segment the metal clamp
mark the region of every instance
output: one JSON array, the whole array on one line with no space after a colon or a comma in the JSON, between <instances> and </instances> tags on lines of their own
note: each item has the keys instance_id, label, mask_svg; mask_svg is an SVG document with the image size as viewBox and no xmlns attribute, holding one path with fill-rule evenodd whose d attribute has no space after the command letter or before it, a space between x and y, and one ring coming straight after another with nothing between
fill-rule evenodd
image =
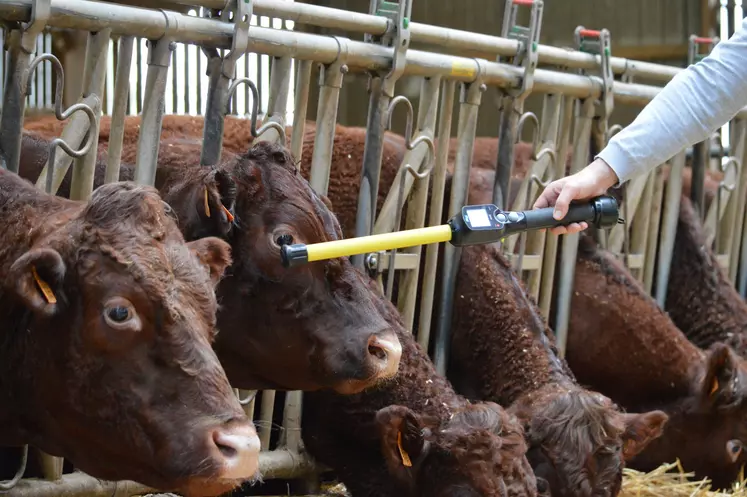
<instances>
[{"instance_id":1,"label":"metal clamp","mask_svg":"<svg viewBox=\"0 0 747 497\"><path fill-rule=\"evenodd\" d=\"M603 120L607 121L611 115L614 105L614 95L613 90L614 76L611 64L611 38L610 33L607 29L597 30L591 30L579 25L574 32L574 38L577 50L583 52L594 54L600 56L600 74L602 81L602 93L599 100L601 107L599 115ZM584 70L580 70L580 74L584 74ZM606 133L606 124L603 131Z\"/></svg>"},{"instance_id":2,"label":"metal clamp","mask_svg":"<svg viewBox=\"0 0 747 497\"><path fill-rule=\"evenodd\" d=\"M378 39L367 34L364 41L371 42L377 42L382 45L393 48L392 63L391 70L383 77L383 92L390 98L394 97L394 88L397 81L404 73L406 62L406 52L409 47L411 37L409 28L412 5L412 0L401 0L394 2L383 0L370 0L370 14L384 17L389 20L387 32Z\"/></svg>"},{"instance_id":3,"label":"metal clamp","mask_svg":"<svg viewBox=\"0 0 747 497\"><path fill-rule=\"evenodd\" d=\"M349 69L347 63L349 52L349 39L345 37L332 36L338 45L338 53L335 61L329 64L322 64L320 69L319 82L319 86L327 86L335 88L342 88L343 76L348 73Z\"/></svg>"},{"instance_id":4,"label":"metal clamp","mask_svg":"<svg viewBox=\"0 0 747 497\"><path fill-rule=\"evenodd\" d=\"M281 137L283 146L286 144L286 135L284 126L278 122L272 121L266 121L258 131L257 126L259 106L259 94L255 84L248 78L239 78L234 81L228 89L224 105L225 112L227 113L231 100L239 85L246 84L252 93L252 111L250 123L250 132L255 139L271 128L275 129Z\"/></svg>"},{"instance_id":5,"label":"metal clamp","mask_svg":"<svg viewBox=\"0 0 747 497\"><path fill-rule=\"evenodd\" d=\"M30 95L32 82L30 77L41 62L48 60L52 64L56 78L54 108L56 118L60 121L64 121L77 111L83 111L89 119L89 131L86 136L85 144L79 150L75 150L61 138L56 138L50 142L47 165L45 192L53 194L52 188L53 182L53 171L57 147L62 148L65 153L74 158L83 157L90 149L95 135L90 130L95 130L95 115L90 106L81 102L75 104L64 111L62 109L64 82L64 70L58 58L52 54L42 54L34 59L29 66L29 75L26 93Z\"/></svg>"},{"instance_id":6,"label":"metal clamp","mask_svg":"<svg viewBox=\"0 0 747 497\"><path fill-rule=\"evenodd\" d=\"M399 103L405 102L407 110L407 115L405 135L405 145L408 150L412 150L420 144L424 143L428 146L429 157L425 162L426 166L422 172L419 172L409 164L405 164L402 170L399 187L397 208L395 220L395 230L400 230L401 216L405 201L404 194L406 178L406 174L410 174L414 177L414 181L418 181L426 179L431 173L434 167L435 155L435 146L432 139L427 135L421 134L413 140L412 133L414 118L414 112L411 102L404 96L398 96L392 100L389 106L387 119L388 127L390 131L394 109ZM394 275L396 268L395 262L397 251L395 248L391 253L387 283L386 295L388 299L392 298Z\"/></svg>"},{"instance_id":7,"label":"metal clamp","mask_svg":"<svg viewBox=\"0 0 747 497\"><path fill-rule=\"evenodd\" d=\"M538 64L538 50L543 10L543 0L506 0L501 35L504 38L514 39L518 41L519 45L516 55L504 58L499 57L499 61L506 62L511 58L514 65L523 67L524 71L520 88L513 88L505 90L508 95L517 98L528 96L533 87L535 70ZM520 6L527 6L531 8L529 26L520 26L516 24L517 13Z\"/></svg>"},{"instance_id":8,"label":"metal clamp","mask_svg":"<svg viewBox=\"0 0 747 497\"><path fill-rule=\"evenodd\" d=\"M700 37L694 34L689 37L688 48L688 66L698 62L708 55L719 42L721 38L717 37ZM701 45L709 45L709 49L707 54L700 54L699 49Z\"/></svg>"},{"instance_id":9,"label":"metal clamp","mask_svg":"<svg viewBox=\"0 0 747 497\"><path fill-rule=\"evenodd\" d=\"M234 27L231 48L228 54L221 57L217 49L202 46L202 50L208 59L221 59L221 73L228 79L234 79L235 66L238 59L245 54L249 46L249 35L250 23L253 12L253 5L252 0L227 0L222 9L209 9L207 18L217 18L224 22L229 22L233 20Z\"/></svg>"},{"instance_id":10,"label":"metal clamp","mask_svg":"<svg viewBox=\"0 0 747 497\"><path fill-rule=\"evenodd\" d=\"M487 86L484 82L484 78L487 73L487 65L488 61L484 59L474 58L477 66L477 73L475 79L471 82L462 84L460 91L460 103L465 103L479 106L481 101L482 95L487 89Z\"/></svg>"},{"instance_id":11,"label":"metal clamp","mask_svg":"<svg viewBox=\"0 0 747 497\"><path fill-rule=\"evenodd\" d=\"M20 43L22 50L28 54L34 53L38 36L44 29L47 23L51 13L51 0L32 0L31 5L31 10L30 21L27 23L21 23L21 29L22 33Z\"/></svg>"},{"instance_id":12,"label":"metal clamp","mask_svg":"<svg viewBox=\"0 0 747 497\"><path fill-rule=\"evenodd\" d=\"M720 165L720 169L724 175L717 188L716 195L716 214L714 234L715 243L718 244L719 231L721 220L721 195L722 189L732 193L737 186L736 184L739 174L741 164L738 158L731 155L725 162ZM734 181L731 183L726 183L727 173L730 166L734 169Z\"/></svg>"}]
</instances>

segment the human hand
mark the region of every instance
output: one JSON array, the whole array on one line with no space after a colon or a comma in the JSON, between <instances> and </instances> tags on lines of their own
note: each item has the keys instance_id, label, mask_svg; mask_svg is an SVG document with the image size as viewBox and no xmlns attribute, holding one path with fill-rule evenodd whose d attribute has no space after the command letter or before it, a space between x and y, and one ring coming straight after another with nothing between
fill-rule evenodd
<instances>
[{"instance_id":1,"label":"human hand","mask_svg":"<svg viewBox=\"0 0 747 497\"><path fill-rule=\"evenodd\" d=\"M535 203L533 209L555 206L553 216L556 220L560 220L567 215L571 200L583 200L604 194L607 189L618 183L618 177L609 165L601 159L597 159L577 173L554 181L547 186ZM576 233L588 228L587 222L582 222L553 228L549 231L555 235Z\"/></svg>"}]
</instances>

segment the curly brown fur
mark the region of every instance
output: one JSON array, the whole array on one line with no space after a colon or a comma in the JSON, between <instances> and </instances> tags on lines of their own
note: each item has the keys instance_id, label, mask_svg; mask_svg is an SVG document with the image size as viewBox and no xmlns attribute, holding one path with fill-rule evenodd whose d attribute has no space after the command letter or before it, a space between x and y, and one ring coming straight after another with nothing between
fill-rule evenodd
<instances>
[{"instance_id":1,"label":"curly brown fur","mask_svg":"<svg viewBox=\"0 0 747 497\"><path fill-rule=\"evenodd\" d=\"M734 348L742 356L747 355L747 304L738 293L718 262L711 247L707 245L703 226L689 199L682 195L665 304L665 309L678 328L697 346L706 348L717 342L723 342Z\"/></svg>"},{"instance_id":2,"label":"curly brown fur","mask_svg":"<svg viewBox=\"0 0 747 497\"><path fill-rule=\"evenodd\" d=\"M381 296L377 306L385 311L403 346L403 354L398 374L394 379L360 394L345 396L328 393L305 394L303 425L305 446L316 459L333 468L355 497L448 496L463 496L536 495L534 478L524 455L526 448L521 427L514 417L494 403L471 404L456 394L447 380L437 374L431 362L409 332L403 329L395 308ZM402 432L402 445L411 457L412 467L404 467L396 442L398 430Z\"/></svg>"},{"instance_id":3,"label":"curly brown fur","mask_svg":"<svg viewBox=\"0 0 747 497\"><path fill-rule=\"evenodd\" d=\"M462 253L456 291L452 338L450 377L460 391L469 392L477 398L508 405L524 424L529 447L528 457L537 477L546 481L553 495L576 495L581 496L616 495L620 492L624 464L622 447L626 444L645 445L650 439L633 441L630 427L642 420L638 417L625 417L605 396L579 387L564 361L558 357L553 336L536 306L512 271L509 263L494 245L465 247Z\"/></svg>"},{"instance_id":4,"label":"curly brown fur","mask_svg":"<svg viewBox=\"0 0 747 497\"><path fill-rule=\"evenodd\" d=\"M631 467L645 471L652 470L661 464L679 458L686 471L694 471L699 478L711 477L717 487L728 486L735 478L744 459L742 455L735 460L728 449L731 440L744 440L747 435L747 426L745 422L747 389L743 386L746 364L724 344L716 344L705 354L687 339L616 257L597 246L588 235L582 235L579 247L567 348L567 359L578 380L603 393L625 408L631 410L660 409L670 416L661 437L656 439L630 462Z\"/></svg>"}]
</instances>

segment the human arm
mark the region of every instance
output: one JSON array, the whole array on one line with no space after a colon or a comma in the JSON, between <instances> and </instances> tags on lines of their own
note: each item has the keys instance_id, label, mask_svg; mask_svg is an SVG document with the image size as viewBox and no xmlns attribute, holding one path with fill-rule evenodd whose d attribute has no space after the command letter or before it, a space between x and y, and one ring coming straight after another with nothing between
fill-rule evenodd
<instances>
[{"instance_id":1,"label":"human arm","mask_svg":"<svg viewBox=\"0 0 747 497\"><path fill-rule=\"evenodd\" d=\"M588 198L602 193L615 184L621 184L635 176L647 173L689 145L702 141L711 135L713 131L735 116L747 103L747 17L732 37L716 45L710 55L676 75L642 111L632 123L613 137L591 164L579 172L549 184L533 207L540 208L555 205L555 219L562 219L566 214L571 200ZM567 228L552 229L555 234L578 232L587 227L584 223L575 223Z\"/></svg>"}]
</instances>

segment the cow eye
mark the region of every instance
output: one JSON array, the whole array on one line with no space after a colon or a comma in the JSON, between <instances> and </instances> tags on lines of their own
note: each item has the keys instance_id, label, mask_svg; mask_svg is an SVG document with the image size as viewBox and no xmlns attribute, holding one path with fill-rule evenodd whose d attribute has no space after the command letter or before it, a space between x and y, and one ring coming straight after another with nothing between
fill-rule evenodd
<instances>
[{"instance_id":1,"label":"cow eye","mask_svg":"<svg viewBox=\"0 0 747 497\"><path fill-rule=\"evenodd\" d=\"M116 323L122 323L126 321L130 316L130 312L128 308L121 306L117 306L107 310L107 315L110 320Z\"/></svg>"},{"instance_id":2,"label":"cow eye","mask_svg":"<svg viewBox=\"0 0 747 497\"><path fill-rule=\"evenodd\" d=\"M278 236L275 241L277 245L281 247L284 245L289 245L293 243L293 239L292 235L288 234L284 234L279 236Z\"/></svg>"}]
</instances>

